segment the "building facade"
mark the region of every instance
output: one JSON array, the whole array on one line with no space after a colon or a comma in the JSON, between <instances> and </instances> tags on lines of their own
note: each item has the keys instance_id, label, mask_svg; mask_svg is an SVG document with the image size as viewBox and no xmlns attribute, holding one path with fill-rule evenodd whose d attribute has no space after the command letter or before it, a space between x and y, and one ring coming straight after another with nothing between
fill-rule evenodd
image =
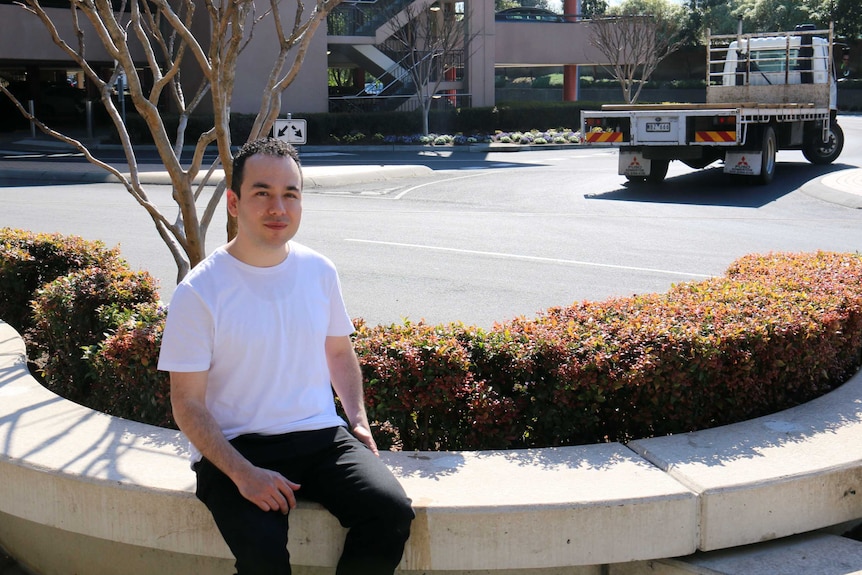
<instances>
[{"instance_id":1,"label":"building facade","mask_svg":"<svg viewBox=\"0 0 862 575\"><path fill-rule=\"evenodd\" d=\"M308 45L300 72L283 94L281 114L326 112L347 104L358 106L371 99L389 109L404 109L424 89L411 82L393 47L400 15L438 19L442 27L454 22L463 28L464 45L450 54L449 63L439 68L444 75L433 96L446 98L460 106L489 106L494 104L495 68L502 66L570 66L595 63L598 56L589 41L588 23L571 16L557 20L495 19L493 0L380 0L343 2L316 31ZM16 87L25 99L36 100L38 109L58 113L60 104L80 109L82 100L97 98L80 67L55 43L42 20L9 0L0 0L0 80ZM277 52L277 33L271 22L263 18L238 62L231 112L256 113L260 106L260 97ZM104 78L110 77L114 62L87 21L82 26L88 62ZM78 44L68 8L62 8L64 0L43 0L60 37L74 47ZM201 6L194 25L200 37L209 37L209 21ZM347 76L350 81L339 90L332 90L332 76ZM145 70L146 55L139 45L133 51L141 70ZM195 70L190 65L183 82L195 84ZM293 16L292 6L282 6L282 14ZM172 104L163 97L164 110L170 110ZM577 12L577 3L565 7ZM141 73L142 83L147 83L146 73ZM204 103L198 111L207 111Z\"/></svg>"}]
</instances>

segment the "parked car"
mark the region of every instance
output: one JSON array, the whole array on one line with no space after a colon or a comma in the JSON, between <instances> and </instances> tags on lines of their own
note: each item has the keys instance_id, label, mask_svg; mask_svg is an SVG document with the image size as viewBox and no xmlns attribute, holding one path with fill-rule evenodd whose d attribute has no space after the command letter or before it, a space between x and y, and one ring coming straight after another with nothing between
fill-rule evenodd
<instances>
[{"instance_id":1,"label":"parked car","mask_svg":"<svg viewBox=\"0 0 862 575\"><path fill-rule=\"evenodd\" d=\"M495 21L513 21L566 22L566 19L561 15L545 9L534 7L517 7L500 11L495 14Z\"/></svg>"}]
</instances>

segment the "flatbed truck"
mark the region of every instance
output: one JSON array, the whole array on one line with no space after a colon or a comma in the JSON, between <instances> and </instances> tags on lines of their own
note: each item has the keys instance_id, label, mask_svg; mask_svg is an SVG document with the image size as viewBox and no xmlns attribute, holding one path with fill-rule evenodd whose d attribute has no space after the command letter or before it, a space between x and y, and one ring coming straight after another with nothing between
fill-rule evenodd
<instances>
[{"instance_id":1,"label":"flatbed truck","mask_svg":"<svg viewBox=\"0 0 862 575\"><path fill-rule=\"evenodd\" d=\"M817 30L810 26L798 26L794 32L723 35L707 35L707 103L603 105L600 110L581 112L581 128L585 145L612 145L619 148L619 173L632 182L660 183L665 179L670 161L678 160L693 168L704 168L717 161L724 161L724 172L751 183L768 184L774 178L778 150L799 149L810 163L823 165L833 162L843 150L844 135L837 121L837 81L833 56L833 30L831 24L828 30Z\"/></svg>"}]
</instances>

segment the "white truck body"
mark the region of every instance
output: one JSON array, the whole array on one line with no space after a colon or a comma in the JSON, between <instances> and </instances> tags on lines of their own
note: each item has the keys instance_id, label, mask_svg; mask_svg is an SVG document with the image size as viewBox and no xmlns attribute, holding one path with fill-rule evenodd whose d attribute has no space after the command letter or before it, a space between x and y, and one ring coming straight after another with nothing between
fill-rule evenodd
<instances>
[{"instance_id":1,"label":"white truck body","mask_svg":"<svg viewBox=\"0 0 862 575\"><path fill-rule=\"evenodd\" d=\"M783 34L709 35L707 54L707 103L701 104L603 105L601 111L582 111L581 127L585 143L617 146L620 150L619 173L634 182L645 181L659 182L664 179L669 161L680 160L696 169L723 159L725 173L752 177L760 183L770 183L774 174L776 152L780 149L801 149L811 163L826 164L835 160L843 147L843 134L837 124L837 89L832 52L832 28L825 30L800 30Z\"/></svg>"}]
</instances>

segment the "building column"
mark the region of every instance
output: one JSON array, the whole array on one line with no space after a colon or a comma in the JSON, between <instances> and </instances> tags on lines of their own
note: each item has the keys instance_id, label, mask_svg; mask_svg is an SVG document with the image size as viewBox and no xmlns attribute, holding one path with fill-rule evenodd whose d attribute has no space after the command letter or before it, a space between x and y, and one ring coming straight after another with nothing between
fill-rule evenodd
<instances>
[{"instance_id":1,"label":"building column","mask_svg":"<svg viewBox=\"0 0 862 575\"><path fill-rule=\"evenodd\" d=\"M495 35L494 0L466 0L467 22L466 37L470 39L470 45L465 53L465 77L467 90L472 96L472 107L478 107L493 106L495 102L494 85L495 65Z\"/></svg>"}]
</instances>

